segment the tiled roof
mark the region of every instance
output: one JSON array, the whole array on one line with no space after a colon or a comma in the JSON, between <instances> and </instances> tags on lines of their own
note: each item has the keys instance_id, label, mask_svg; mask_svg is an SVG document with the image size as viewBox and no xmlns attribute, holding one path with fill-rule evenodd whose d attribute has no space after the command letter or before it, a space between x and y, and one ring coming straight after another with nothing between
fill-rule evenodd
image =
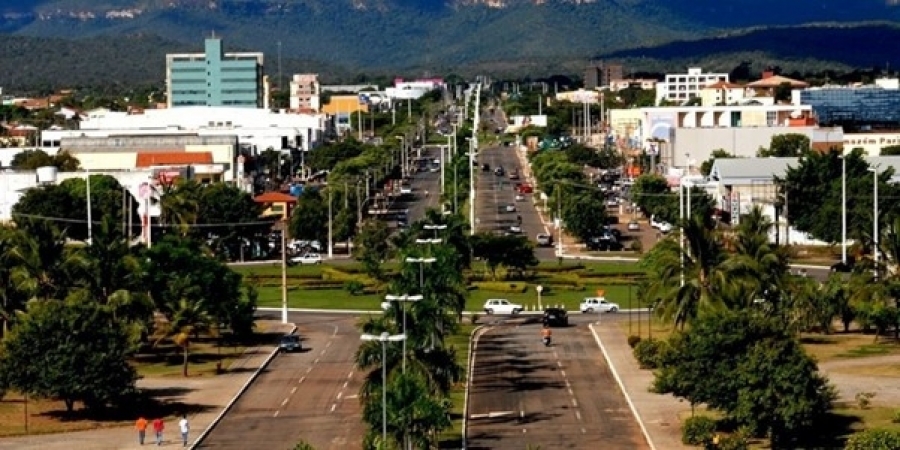
<instances>
[{"instance_id":1,"label":"tiled roof","mask_svg":"<svg viewBox=\"0 0 900 450\"><path fill-rule=\"evenodd\" d=\"M712 89L732 89L743 88L743 86L739 84L731 83L724 81L718 81L718 82L705 86L705 88Z\"/></svg>"},{"instance_id":2,"label":"tiled roof","mask_svg":"<svg viewBox=\"0 0 900 450\"><path fill-rule=\"evenodd\" d=\"M173 166L197 164L213 164L212 154L209 152L139 152L136 156L135 168L143 168L155 166Z\"/></svg>"},{"instance_id":3,"label":"tiled roof","mask_svg":"<svg viewBox=\"0 0 900 450\"><path fill-rule=\"evenodd\" d=\"M296 197L286 194L279 192L266 192L254 198L254 201L258 203L294 203L297 201Z\"/></svg>"},{"instance_id":4,"label":"tiled roof","mask_svg":"<svg viewBox=\"0 0 900 450\"><path fill-rule=\"evenodd\" d=\"M769 77L748 84L747 86L753 88L776 88L784 83L788 83L792 87L800 88L804 87L808 87L808 83L793 79L777 75Z\"/></svg>"}]
</instances>

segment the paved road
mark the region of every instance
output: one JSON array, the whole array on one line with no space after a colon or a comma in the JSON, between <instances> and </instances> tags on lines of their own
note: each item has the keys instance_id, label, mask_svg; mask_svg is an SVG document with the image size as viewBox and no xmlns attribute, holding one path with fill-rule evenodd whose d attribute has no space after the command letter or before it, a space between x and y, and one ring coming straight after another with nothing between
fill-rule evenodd
<instances>
[{"instance_id":1,"label":"paved road","mask_svg":"<svg viewBox=\"0 0 900 450\"><path fill-rule=\"evenodd\" d=\"M412 196L408 196L397 200L390 208L394 210L408 209L408 220L410 224L423 218L427 209L440 207L440 171L435 172L431 172L424 170L411 175L410 182L413 192ZM437 148L429 147L422 150L421 157L431 160L440 158L440 152ZM426 190L429 194L426 199L425 195ZM412 152L412 156L415 157L415 152Z\"/></svg>"},{"instance_id":2,"label":"paved road","mask_svg":"<svg viewBox=\"0 0 900 450\"><path fill-rule=\"evenodd\" d=\"M536 234L548 232L541 220L532 199L533 194L525 194L524 201L515 202L515 184L525 180L510 180L507 174L517 170L521 177L523 171L515 147L489 147L480 150L477 160L479 166L476 184L476 203L477 231L482 232L504 232L509 230L509 226L517 223L517 216L522 216L522 234L534 243ZM555 251L551 248L538 248L535 253L538 258L544 260L555 259ZM505 173L503 177L494 175L493 170L498 167L503 167ZM517 212L506 212L505 207L514 203ZM485 163L489 165L491 170L487 172L481 170L481 166Z\"/></svg>"},{"instance_id":3,"label":"paved road","mask_svg":"<svg viewBox=\"0 0 900 450\"><path fill-rule=\"evenodd\" d=\"M355 318L351 316L292 314L290 319L296 323L307 352L279 355L273 361L198 448L221 449L291 449L299 440L305 440L318 450L361 448L365 429L357 396L365 374L354 370L354 354L359 345L359 333L354 326Z\"/></svg>"},{"instance_id":4,"label":"paved road","mask_svg":"<svg viewBox=\"0 0 900 450\"><path fill-rule=\"evenodd\" d=\"M583 325L554 329L554 345L544 348L539 337L539 324L518 325L492 327L481 336L476 349L474 370L470 387L468 442L470 449L488 449L525 448L529 445L558 449L648 449L637 423L604 360L588 328Z\"/></svg>"}]
</instances>

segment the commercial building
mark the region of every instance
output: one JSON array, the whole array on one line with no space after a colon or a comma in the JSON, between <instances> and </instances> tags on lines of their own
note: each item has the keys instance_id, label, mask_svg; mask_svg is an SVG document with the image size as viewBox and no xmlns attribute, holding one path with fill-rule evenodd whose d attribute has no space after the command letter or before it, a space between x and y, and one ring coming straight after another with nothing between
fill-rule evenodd
<instances>
[{"instance_id":1,"label":"commercial building","mask_svg":"<svg viewBox=\"0 0 900 450\"><path fill-rule=\"evenodd\" d=\"M167 103L168 108L196 106L220 106L250 108L268 108L268 95L267 82L263 73L264 58L262 53L224 53L221 38L211 37L204 40L204 53L166 54L166 67Z\"/></svg>"},{"instance_id":2,"label":"commercial building","mask_svg":"<svg viewBox=\"0 0 900 450\"><path fill-rule=\"evenodd\" d=\"M726 82L730 82L728 73L703 73L702 68L689 68L687 74L667 74L664 81L657 83L656 88L656 105L660 105L663 101L676 104L683 104L700 95L700 90L708 85L722 81Z\"/></svg>"},{"instance_id":3,"label":"commercial building","mask_svg":"<svg viewBox=\"0 0 900 450\"><path fill-rule=\"evenodd\" d=\"M878 79L873 85L853 86L827 86L811 88L799 91L799 100L802 104L811 105L818 121L823 124L841 126L849 131L894 130L900 129L900 82L896 79Z\"/></svg>"},{"instance_id":4,"label":"commercial building","mask_svg":"<svg viewBox=\"0 0 900 450\"><path fill-rule=\"evenodd\" d=\"M290 83L290 107L291 111L300 112L311 112L316 113L320 111L321 107L321 88L317 74L294 74Z\"/></svg>"},{"instance_id":5,"label":"commercial building","mask_svg":"<svg viewBox=\"0 0 900 450\"><path fill-rule=\"evenodd\" d=\"M584 78L584 88L590 90L599 88L609 86L615 81L624 79L624 67L620 64L611 64L600 61L593 62L586 68Z\"/></svg>"}]
</instances>

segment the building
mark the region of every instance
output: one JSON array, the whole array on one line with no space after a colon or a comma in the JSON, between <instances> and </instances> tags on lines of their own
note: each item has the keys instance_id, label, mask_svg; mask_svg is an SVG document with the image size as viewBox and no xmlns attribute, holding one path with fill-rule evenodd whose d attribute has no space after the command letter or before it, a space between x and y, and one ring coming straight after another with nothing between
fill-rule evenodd
<instances>
[{"instance_id":1,"label":"building","mask_svg":"<svg viewBox=\"0 0 900 450\"><path fill-rule=\"evenodd\" d=\"M702 106L731 105L740 104L744 102L746 98L746 88L739 84L730 83L726 81L718 81L718 82L708 85L700 89L699 96ZM759 102L764 103L772 104L772 102Z\"/></svg>"},{"instance_id":2,"label":"building","mask_svg":"<svg viewBox=\"0 0 900 450\"><path fill-rule=\"evenodd\" d=\"M318 113L321 108L321 89L317 74L294 74L290 83L290 107L291 111L300 112L311 112Z\"/></svg>"},{"instance_id":3,"label":"building","mask_svg":"<svg viewBox=\"0 0 900 450\"><path fill-rule=\"evenodd\" d=\"M322 107L322 112L334 118L334 125L338 134L342 134L354 128L350 121L353 114L358 113L364 114L369 112L369 103L361 99L358 93L353 95L334 95L330 97L329 102Z\"/></svg>"},{"instance_id":4,"label":"building","mask_svg":"<svg viewBox=\"0 0 900 450\"><path fill-rule=\"evenodd\" d=\"M624 67L620 64L608 64L601 61L592 63L585 69L584 84L584 89L592 90L611 85L612 81L622 80L624 77Z\"/></svg>"},{"instance_id":5,"label":"building","mask_svg":"<svg viewBox=\"0 0 900 450\"><path fill-rule=\"evenodd\" d=\"M622 79L618 80L611 80L608 87L611 92L616 92L627 89L634 88L632 89L651 90L656 89L657 80L653 79Z\"/></svg>"},{"instance_id":6,"label":"building","mask_svg":"<svg viewBox=\"0 0 900 450\"><path fill-rule=\"evenodd\" d=\"M297 198L291 195L279 192L266 192L258 196L254 197L254 201L263 207L262 217L277 217L279 221L285 221L290 217L291 213L297 202Z\"/></svg>"},{"instance_id":7,"label":"building","mask_svg":"<svg viewBox=\"0 0 900 450\"><path fill-rule=\"evenodd\" d=\"M730 82L728 73L703 73L702 68L689 68L687 74L667 74L664 81L656 84L656 106L664 102L679 104L683 104L700 95L700 90L705 86L722 81L726 82Z\"/></svg>"},{"instance_id":8,"label":"building","mask_svg":"<svg viewBox=\"0 0 900 450\"><path fill-rule=\"evenodd\" d=\"M815 123L811 119L812 111L809 105L751 105L661 107L609 110L610 139L627 154L644 151L659 156L658 163L669 168L686 168L695 167L710 157L713 150L723 149L736 156L754 157L760 147L769 147L772 136L790 133L804 134L815 142Z\"/></svg>"},{"instance_id":9,"label":"building","mask_svg":"<svg viewBox=\"0 0 900 450\"><path fill-rule=\"evenodd\" d=\"M900 79L878 79L873 85L855 86L827 86L811 88L799 91L799 101L803 104L812 106L815 115L820 123L828 125L839 125L850 131L866 132L874 129L893 130L900 129Z\"/></svg>"},{"instance_id":10,"label":"building","mask_svg":"<svg viewBox=\"0 0 900 450\"><path fill-rule=\"evenodd\" d=\"M171 108L175 107L202 106L254 108L268 108L268 91L263 71L264 58L262 53L224 53L221 38L211 37L204 40L204 53L174 54L166 54L166 63L167 106Z\"/></svg>"}]
</instances>

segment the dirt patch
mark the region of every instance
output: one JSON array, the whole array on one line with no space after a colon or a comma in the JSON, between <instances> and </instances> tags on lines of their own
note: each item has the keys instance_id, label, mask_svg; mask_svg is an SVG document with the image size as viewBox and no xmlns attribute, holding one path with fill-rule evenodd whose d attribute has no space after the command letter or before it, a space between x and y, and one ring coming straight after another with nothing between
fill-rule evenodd
<instances>
[{"instance_id":1,"label":"dirt patch","mask_svg":"<svg viewBox=\"0 0 900 450\"><path fill-rule=\"evenodd\" d=\"M803 335L800 340L809 354L817 359L818 363L826 363L833 360L874 357L895 354L900 354L900 346L895 340L883 338L876 342L873 335L853 332L828 335Z\"/></svg>"}]
</instances>

